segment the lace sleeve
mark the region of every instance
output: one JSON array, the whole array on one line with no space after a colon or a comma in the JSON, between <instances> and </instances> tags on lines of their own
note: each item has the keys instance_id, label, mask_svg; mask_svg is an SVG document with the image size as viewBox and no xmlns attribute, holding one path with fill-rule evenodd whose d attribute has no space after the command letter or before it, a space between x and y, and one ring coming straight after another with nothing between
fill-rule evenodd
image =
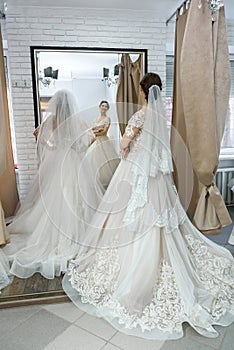
<instances>
[{"instance_id":1,"label":"lace sleeve","mask_svg":"<svg viewBox=\"0 0 234 350\"><path fill-rule=\"evenodd\" d=\"M125 130L126 135L130 137L133 137L135 135L133 129L135 128L142 129L144 122L144 112L141 110L140 110L133 115L128 122L128 124Z\"/></svg>"}]
</instances>

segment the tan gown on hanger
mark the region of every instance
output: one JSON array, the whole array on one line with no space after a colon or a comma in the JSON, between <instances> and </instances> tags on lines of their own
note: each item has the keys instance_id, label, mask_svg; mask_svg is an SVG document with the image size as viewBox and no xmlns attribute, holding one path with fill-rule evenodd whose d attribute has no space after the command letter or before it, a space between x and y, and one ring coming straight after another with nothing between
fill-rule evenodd
<instances>
[{"instance_id":1,"label":"tan gown on hanger","mask_svg":"<svg viewBox=\"0 0 234 350\"><path fill-rule=\"evenodd\" d=\"M0 200L0 247L5 245L10 242L10 237L8 232L6 228L3 209L2 206L1 201Z\"/></svg>"}]
</instances>

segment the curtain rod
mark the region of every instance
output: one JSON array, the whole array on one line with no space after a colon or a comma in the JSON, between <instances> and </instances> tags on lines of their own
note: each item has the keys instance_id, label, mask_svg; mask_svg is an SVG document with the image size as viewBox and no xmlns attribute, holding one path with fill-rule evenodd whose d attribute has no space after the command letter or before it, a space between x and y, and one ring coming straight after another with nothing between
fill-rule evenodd
<instances>
[{"instance_id":1,"label":"curtain rod","mask_svg":"<svg viewBox=\"0 0 234 350\"><path fill-rule=\"evenodd\" d=\"M175 12L174 10L174 12L166 22L166 25L168 25L168 24L176 14L178 10L179 11L184 5L186 5L187 2L190 2L190 0L187 0L183 2L176 10Z\"/></svg>"}]
</instances>

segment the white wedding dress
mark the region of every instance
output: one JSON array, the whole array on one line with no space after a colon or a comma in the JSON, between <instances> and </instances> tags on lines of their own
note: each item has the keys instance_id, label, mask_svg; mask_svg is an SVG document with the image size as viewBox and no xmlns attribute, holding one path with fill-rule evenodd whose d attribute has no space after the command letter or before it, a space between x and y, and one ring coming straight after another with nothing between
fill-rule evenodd
<instances>
[{"instance_id":1,"label":"white wedding dress","mask_svg":"<svg viewBox=\"0 0 234 350\"><path fill-rule=\"evenodd\" d=\"M118 167L120 161L112 140L106 135L97 136L95 141L89 148L87 154L89 161L93 171L96 175L99 180L104 187L107 188L117 167ZM93 122L93 128L103 127L107 125L109 126L111 122L109 117L106 117L101 120L97 119Z\"/></svg>"},{"instance_id":2,"label":"white wedding dress","mask_svg":"<svg viewBox=\"0 0 234 350\"><path fill-rule=\"evenodd\" d=\"M80 248L77 258L72 262L63 280L63 287L66 293L77 306L88 313L104 318L117 329L127 334L150 339L177 339L183 336L182 322L188 322L199 334L215 338L218 334L212 325L230 325L234 319L234 260L229 251L217 245L204 236L192 225L180 203L172 178L168 159L162 151L160 158L157 149L149 148L149 157L147 162L147 151L144 147L147 140L145 129L146 120L150 117L141 110L130 119L126 132L134 128L142 129L133 140L127 159L121 161L86 233L86 240ZM148 140L153 141L153 130L157 133L158 117L155 121L155 129L149 129L152 133ZM154 156L159 157L154 162Z\"/></svg>"},{"instance_id":3,"label":"white wedding dress","mask_svg":"<svg viewBox=\"0 0 234 350\"><path fill-rule=\"evenodd\" d=\"M1 295L1 290L7 286L11 283L10 270L10 268L9 263L7 258L0 248L0 293Z\"/></svg>"},{"instance_id":4,"label":"white wedding dress","mask_svg":"<svg viewBox=\"0 0 234 350\"><path fill-rule=\"evenodd\" d=\"M74 114L77 110L72 97L66 90L60 90L49 103L50 114L41 126L38 141L39 168L38 173L26 198L22 204L13 222L8 227L11 237L11 243L3 249L11 264L11 273L22 278L27 278L38 272L48 279L52 279L67 270L68 261L76 256L80 242L82 242L86 226L86 222L90 221L102 197L104 191L101 185L95 182L94 175L85 157L85 153L91 141L91 134L89 130L85 130L82 121Z\"/></svg>"}]
</instances>

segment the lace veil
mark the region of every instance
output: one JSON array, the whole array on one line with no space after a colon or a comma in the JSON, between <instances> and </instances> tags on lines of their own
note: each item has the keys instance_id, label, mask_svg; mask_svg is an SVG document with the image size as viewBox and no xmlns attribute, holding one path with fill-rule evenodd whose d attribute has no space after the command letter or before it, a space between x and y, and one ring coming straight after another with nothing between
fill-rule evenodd
<instances>
[{"instance_id":1,"label":"lace veil","mask_svg":"<svg viewBox=\"0 0 234 350\"><path fill-rule=\"evenodd\" d=\"M141 223L143 219L140 214L140 209L149 204L149 188L148 184L151 178L159 177L166 175L170 175L173 170L172 160L170 147L169 132L167 128L167 123L160 88L154 84L149 90L148 101L148 106L144 124L141 136L139 140L137 151L132 161L131 178L132 193L128 203L124 219L124 222L131 224L131 229L141 231ZM164 211L164 207L163 205L159 211L153 204L148 212L151 213L151 219L144 218L145 223L147 220L150 226L154 217L158 218L158 222L162 222L162 226L166 219L168 222L168 213ZM171 176L167 177L170 182ZM163 219L163 215L165 216L165 220Z\"/></svg>"},{"instance_id":2,"label":"lace veil","mask_svg":"<svg viewBox=\"0 0 234 350\"><path fill-rule=\"evenodd\" d=\"M166 174L171 173L173 170L171 153L170 148L169 133L167 127L167 120L166 120L164 108L162 100L161 92L158 86L154 85L149 89L148 102L148 108L141 139L140 147L144 152L143 165L142 162L142 157L140 163L138 158L136 159L137 163L142 164L143 169L147 176L155 177L159 172Z\"/></svg>"}]
</instances>

